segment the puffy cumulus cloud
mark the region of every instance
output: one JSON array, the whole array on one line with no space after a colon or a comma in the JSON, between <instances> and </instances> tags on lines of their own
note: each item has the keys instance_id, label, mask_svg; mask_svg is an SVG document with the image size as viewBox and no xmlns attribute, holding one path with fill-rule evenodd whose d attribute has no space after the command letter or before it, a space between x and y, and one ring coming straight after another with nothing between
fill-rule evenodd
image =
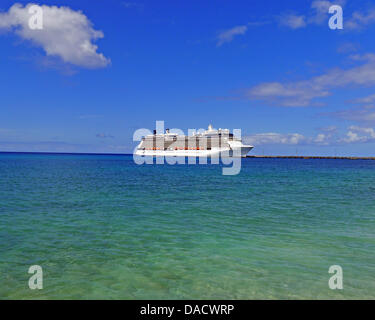
<instances>
[{"instance_id":1,"label":"puffy cumulus cloud","mask_svg":"<svg viewBox=\"0 0 375 320\"><path fill-rule=\"evenodd\" d=\"M358 86L367 87L375 85L375 54L367 54L365 55L355 55L351 57L354 61L362 64L347 69L335 68L322 75L314 77L308 80L283 83L277 82L265 82L245 90L243 95L252 100L262 100L282 106L291 107L317 105L313 100L317 98L325 97L331 94L330 89Z\"/></svg>"},{"instance_id":2,"label":"puffy cumulus cloud","mask_svg":"<svg viewBox=\"0 0 375 320\"><path fill-rule=\"evenodd\" d=\"M221 46L222 45L225 43L231 42L234 38L235 36L240 35L244 35L247 31L248 30L247 26L243 25L241 26L237 26L227 30L225 30L219 33L217 37L217 46Z\"/></svg>"},{"instance_id":3,"label":"puffy cumulus cloud","mask_svg":"<svg viewBox=\"0 0 375 320\"><path fill-rule=\"evenodd\" d=\"M25 6L16 3L6 12L0 14L0 30L4 30L8 32L13 32L21 38L30 41L37 46L43 48L47 56L59 57L63 62L86 68L99 68L104 67L110 64L110 60L101 53L97 52L98 47L92 42L104 37L102 32L94 29L91 21L80 11L75 11L67 7L62 7L42 5L43 15L43 30L34 30L29 27L29 19L33 15L29 14L29 8L34 4L30 3Z\"/></svg>"},{"instance_id":4,"label":"puffy cumulus cloud","mask_svg":"<svg viewBox=\"0 0 375 320\"><path fill-rule=\"evenodd\" d=\"M330 145L335 144L335 139L336 135L335 134L331 132L332 133L320 133L316 135L318 136L311 138L313 139L308 140L309 144L322 146L326 146Z\"/></svg>"},{"instance_id":5,"label":"puffy cumulus cloud","mask_svg":"<svg viewBox=\"0 0 375 320\"><path fill-rule=\"evenodd\" d=\"M349 126L344 134L339 135L335 126L325 128L321 128L319 133L315 136L308 137L298 133L283 134L281 133L259 133L243 137L244 142L255 146L266 145L308 145L323 146L338 145L360 143L375 142L375 129L369 127Z\"/></svg>"},{"instance_id":6,"label":"puffy cumulus cloud","mask_svg":"<svg viewBox=\"0 0 375 320\"><path fill-rule=\"evenodd\" d=\"M345 138L341 139L340 138L340 142L349 143L356 143L360 142L361 143L375 141L375 130L372 128L367 128L355 126L350 126Z\"/></svg>"},{"instance_id":7,"label":"puffy cumulus cloud","mask_svg":"<svg viewBox=\"0 0 375 320\"><path fill-rule=\"evenodd\" d=\"M318 134L317 138L314 140L320 142L325 140L325 134L321 134L323 133L319 134Z\"/></svg>"}]
</instances>

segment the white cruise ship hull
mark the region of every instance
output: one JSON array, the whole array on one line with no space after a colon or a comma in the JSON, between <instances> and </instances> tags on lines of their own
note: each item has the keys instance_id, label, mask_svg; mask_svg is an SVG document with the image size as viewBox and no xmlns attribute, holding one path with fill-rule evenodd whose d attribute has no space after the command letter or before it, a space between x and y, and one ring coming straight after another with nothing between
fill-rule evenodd
<instances>
[{"instance_id":1,"label":"white cruise ship hull","mask_svg":"<svg viewBox=\"0 0 375 320\"><path fill-rule=\"evenodd\" d=\"M135 154L139 156L164 156L164 157L168 156L177 157L212 157L216 156L216 157L220 156L239 157L246 157L247 153L253 148L252 146L242 145L242 146L230 148L224 148L208 150L136 150Z\"/></svg>"}]
</instances>

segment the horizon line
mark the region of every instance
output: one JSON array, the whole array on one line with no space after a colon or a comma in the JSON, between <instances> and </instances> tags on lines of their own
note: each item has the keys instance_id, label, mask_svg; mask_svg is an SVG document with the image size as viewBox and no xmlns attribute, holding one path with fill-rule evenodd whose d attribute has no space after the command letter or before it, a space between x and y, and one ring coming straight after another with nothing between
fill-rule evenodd
<instances>
[{"instance_id":1,"label":"horizon line","mask_svg":"<svg viewBox=\"0 0 375 320\"><path fill-rule=\"evenodd\" d=\"M375 160L375 156L342 156L334 155L336 156L303 155L247 155L246 158L264 158L273 159L271 158L278 159L318 159L341 159L362 160ZM0 154L34 154L67 155L101 155L124 156L130 156L134 153L102 153L92 152L94 153L86 152L50 152L36 151L38 152L30 151L0 151Z\"/></svg>"}]
</instances>

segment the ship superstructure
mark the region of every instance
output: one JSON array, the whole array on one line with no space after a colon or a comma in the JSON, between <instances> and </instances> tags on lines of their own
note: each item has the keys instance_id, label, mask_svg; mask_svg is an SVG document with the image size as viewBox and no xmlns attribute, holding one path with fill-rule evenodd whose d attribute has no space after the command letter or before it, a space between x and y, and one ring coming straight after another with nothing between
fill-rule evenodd
<instances>
[{"instance_id":1,"label":"ship superstructure","mask_svg":"<svg viewBox=\"0 0 375 320\"><path fill-rule=\"evenodd\" d=\"M214 129L211 124L206 131L194 134L190 136L182 135L170 132L170 130L166 129L165 133L157 133L154 129L154 133L143 137L140 143L135 150L135 155L154 156L182 156L186 157L211 156L215 156L224 155L236 157L246 157L247 154L254 146L243 144L241 139L237 138L227 129Z\"/></svg>"}]
</instances>

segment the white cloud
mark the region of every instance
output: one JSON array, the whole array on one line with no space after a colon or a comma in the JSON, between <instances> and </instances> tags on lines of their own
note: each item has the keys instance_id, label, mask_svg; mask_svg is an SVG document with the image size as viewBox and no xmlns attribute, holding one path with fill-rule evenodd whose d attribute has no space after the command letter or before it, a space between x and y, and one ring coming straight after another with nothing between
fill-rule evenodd
<instances>
[{"instance_id":1,"label":"white cloud","mask_svg":"<svg viewBox=\"0 0 375 320\"><path fill-rule=\"evenodd\" d=\"M318 134L316 138L315 137L314 141L319 144L320 143L325 143L327 138L327 135L322 133L321 133L319 134Z\"/></svg>"},{"instance_id":2,"label":"white cloud","mask_svg":"<svg viewBox=\"0 0 375 320\"><path fill-rule=\"evenodd\" d=\"M314 85L314 83L309 81L301 81L299 82L283 84L279 82L274 82L262 83L247 90L244 95L250 99L265 100L286 107L303 107L311 105L311 100L318 97L324 97L329 95L329 91L323 90L321 86Z\"/></svg>"},{"instance_id":3,"label":"white cloud","mask_svg":"<svg viewBox=\"0 0 375 320\"><path fill-rule=\"evenodd\" d=\"M254 145L275 144L283 144L296 145L306 141L306 139L303 135L296 133L289 134L271 133L258 133L260 134L256 134L244 137L243 140L250 144Z\"/></svg>"},{"instance_id":4,"label":"white cloud","mask_svg":"<svg viewBox=\"0 0 375 320\"><path fill-rule=\"evenodd\" d=\"M320 128L320 131L331 134L337 131L337 127L332 125L330 126Z\"/></svg>"},{"instance_id":5,"label":"white cloud","mask_svg":"<svg viewBox=\"0 0 375 320\"><path fill-rule=\"evenodd\" d=\"M359 44L350 42L347 42L342 44L337 48L337 52L342 54L346 54L351 53L358 51L359 47Z\"/></svg>"},{"instance_id":6,"label":"white cloud","mask_svg":"<svg viewBox=\"0 0 375 320\"><path fill-rule=\"evenodd\" d=\"M326 113L321 114L324 116L330 116L341 119L353 121L361 123L371 123L375 122L375 106L371 105L367 105L360 108L355 108L341 111Z\"/></svg>"},{"instance_id":7,"label":"white cloud","mask_svg":"<svg viewBox=\"0 0 375 320\"><path fill-rule=\"evenodd\" d=\"M322 25L323 24L328 23L329 15L328 11L330 6L334 5L338 5L343 6L346 2L343 0L337 0L333 2L328 1L324 0L314 0L311 4L310 10L305 14L294 14L296 13L288 14L283 14L279 16L279 24L288 27L292 29L296 29L303 28L310 24Z\"/></svg>"},{"instance_id":8,"label":"white cloud","mask_svg":"<svg viewBox=\"0 0 375 320\"><path fill-rule=\"evenodd\" d=\"M330 89L352 86L371 86L375 85L375 54L369 54L361 56L357 55L352 57L355 61L365 62L361 65L346 69L335 68L322 75L314 77L308 80L289 82L284 84L279 82L265 82L245 90L245 96L250 99L262 100L274 103L281 106L291 107L317 105L313 100L317 98L325 97L331 94Z\"/></svg>"},{"instance_id":9,"label":"white cloud","mask_svg":"<svg viewBox=\"0 0 375 320\"><path fill-rule=\"evenodd\" d=\"M360 30L371 24L375 23L375 8L372 7L366 10L358 11L353 12L349 18L344 18L344 29L353 30ZM316 0L312 2L311 8L315 9L315 14L308 19L308 23L325 24L328 20L329 15L328 10L331 5L339 5L343 7L346 1L344 0L337 0L332 2L324 0Z\"/></svg>"},{"instance_id":10,"label":"white cloud","mask_svg":"<svg viewBox=\"0 0 375 320\"><path fill-rule=\"evenodd\" d=\"M342 6L344 5L344 1L338 1L332 2L324 0L316 0L312 2L311 6L312 12L308 20L308 23L311 23L319 25L323 24L328 22L329 12L328 14L329 8L333 5L338 5Z\"/></svg>"},{"instance_id":11,"label":"white cloud","mask_svg":"<svg viewBox=\"0 0 375 320\"><path fill-rule=\"evenodd\" d=\"M350 19L344 22L344 28L355 30L359 30L364 28L364 27L373 23L375 23L375 9L373 8L367 11L361 12L357 11L353 13Z\"/></svg>"},{"instance_id":12,"label":"white cloud","mask_svg":"<svg viewBox=\"0 0 375 320\"><path fill-rule=\"evenodd\" d=\"M322 146L337 145L357 143L375 142L375 129L367 127L351 126L346 130L348 130L344 136L340 137L336 132L337 128L332 126L326 128L322 128L320 132L315 136L310 137L297 133L284 134L280 133L260 133L242 137L244 142L255 146L266 145L309 145Z\"/></svg>"},{"instance_id":13,"label":"white cloud","mask_svg":"<svg viewBox=\"0 0 375 320\"><path fill-rule=\"evenodd\" d=\"M352 101L355 103L362 103L366 104L375 102L375 94L373 94L362 98L359 98Z\"/></svg>"},{"instance_id":14,"label":"white cloud","mask_svg":"<svg viewBox=\"0 0 375 320\"><path fill-rule=\"evenodd\" d=\"M349 100L350 103L360 104L354 108L333 112L323 113L320 115L327 116L332 116L340 119L353 121L361 123L375 123L375 94L373 94L368 96L360 98Z\"/></svg>"},{"instance_id":15,"label":"white cloud","mask_svg":"<svg viewBox=\"0 0 375 320\"><path fill-rule=\"evenodd\" d=\"M324 0L313 0L310 7L303 13L283 13L276 17L280 25L288 27L292 29L298 29L303 28L309 25L313 25L328 26L329 18L333 15L329 13L329 8L333 5L340 5L343 9L347 0L334 0L330 1ZM371 24L375 23L375 8L373 7L366 10L359 11L355 11L351 14L347 13L346 8L344 11L344 29L351 30L361 30Z\"/></svg>"},{"instance_id":16,"label":"white cloud","mask_svg":"<svg viewBox=\"0 0 375 320\"><path fill-rule=\"evenodd\" d=\"M244 137L243 139L245 142L255 146L264 145L280 145L278 144L287 145L328 145L335 142L333 132L326 133L318 133L316 137L307 137L301 134L297 133L284 134L278 133L260 133Z\"/></svg>"},{"instance_id":17,"label":"white cloud","mask_svg":"<svg viewBox=\"0 0 375 320\"><path fill-rule=\"evenodd\" d=\"M304 14L284 14L279 17L280 24L291 28L292 29L296 29L305 27L308 25L327 25L330 16L333 16L328 12L329 8L333 5L339 5L343 8L346 2L345 0L326 1L328 0L314 0L311 4L310 10ZM354 11L351 15L347 14L348 18L344 18L344 29L353 30L362 30L367 26L371 24L375 23L375 8L373 7L366 10L358 11Z\"/></svg>"},{"instance_id":18,"label":"white cloud","mask_svg":"<svg viewBox=\"0 0 375 320\"><path fill-rule=\"evenodd\" d=\"M237 26L227 30L223 31L217 35L217 46L220 46L224 44L225 43L231 42L236 35L242 35L246 33L248 28L244 25L240 26Z\"/></svg>"},{"instance_id":19,"label":"white cloud","mask_svg":"<svg viewBox=\"0 0 375 320\"><path fill-rule=\"evenodd\" d=\"M95 137L100 138L113 138L115 137L109 134L103 133L99 133L95 135L97 136Z\"/></svg>"},{"instance_id":20,"label":"white cloud","mask_svg":"<svg viewBox=\"0 0 375 320\"><path fill-rule=\"evenodd\" d=\"M372 128L366 128L355 126L351 126L350 128L349 126L349 130L347 133L346 138L341 139L340 141L346 143L356 143L360 142L362 143L366 142L375 141L375 130Z\"/></svg>"},{"instance_id":21,"label":"white cloud","mask_svg":"<svg viewBox=\"0 0 375 320\"><path fill-rule=\"evenodd\" d=\"M135 2L122 2L122 5L126 8L143 8L143 4Z\"/></svg>"},{"instance_id":22,"label":"white cloud","mask_svg":"<svg viewBox=\"0 0 375 320\"><path fill-rule=\"evenodd\" d=\"M60 7L43 5L43 30L34 30L29 28L29 7L34 4L28 4L24 7L20 4L16 3L6 12L0 14L0 30L4 30L9 32L13 32L21 38L30 41L35 45L43 48L47 56L57 57L66 63L87 68L98 68L107 66L111 61L102 54L97 52L98 47L92 42L96 40L104 37L102 32L94 29L91 21L80 11L75 11L67 7Z\"/></svg>"},{"instance_id":23,"label":"white cloud","mask_svg":"<svg viewBox=\"0 0 375 320\"><path fill-rule=\"evenodd\" d=\"M285 14L279 17L279 24L294 29L302 28L306 26L306 20L305 16L301 15L289 14Z\"/></svg>"}]
</instances>

